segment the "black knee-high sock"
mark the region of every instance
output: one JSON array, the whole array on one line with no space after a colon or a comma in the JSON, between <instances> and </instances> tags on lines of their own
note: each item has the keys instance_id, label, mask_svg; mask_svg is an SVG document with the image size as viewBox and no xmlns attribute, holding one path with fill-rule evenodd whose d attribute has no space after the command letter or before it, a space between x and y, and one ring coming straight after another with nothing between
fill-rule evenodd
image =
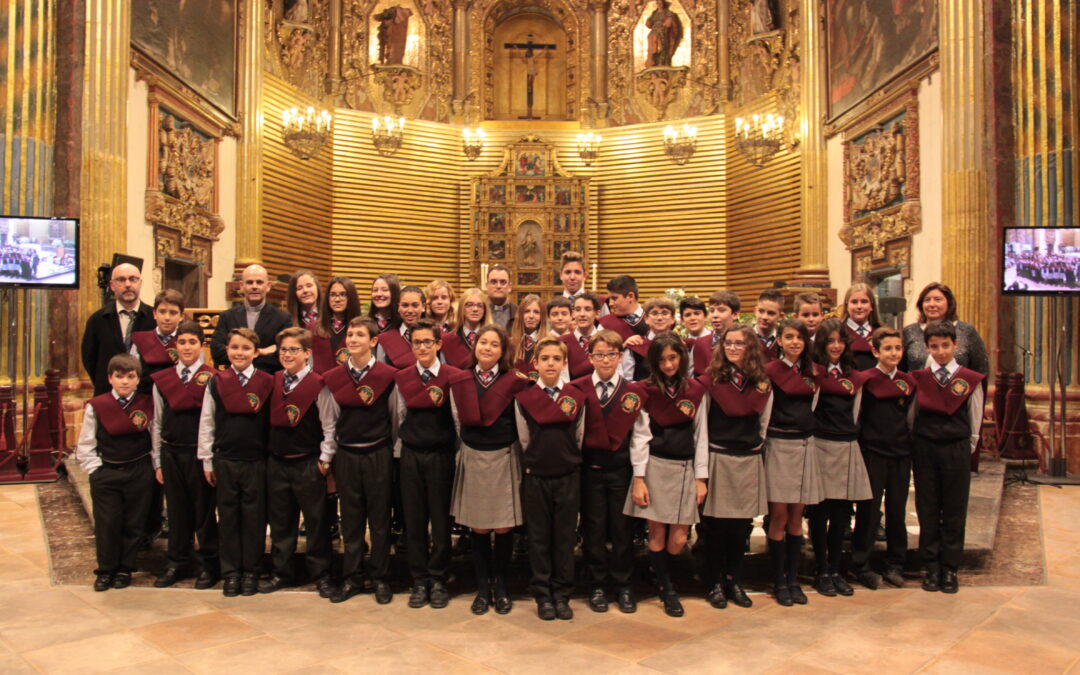
<instances>
[{"instance_id":1,"label":"black knee-high sock","mask_svg":"<svg viewBox=\"0 0 1080 675\"><path fill-rule=\"evenodd\" d=\"M849 519L848 515L850 507L850 502L843 500L829 500L828 504L829 512L829 520L827 540L828 550L828 572L833 575L839 572L843 549L844 535Z\"/></svg>"},{"instance_id":2,"label":"black knee-high sock","mask_svg":"<svg viewBox=\"0 0 1080 675\"><path fill-rule=\"evenodd\" d=\"M492 549L490 533L481 534L470 530L470 537L472 549L472 556L476 573L478 593L485 595L489 592L492 566Z\"/></svg>"},{"instance_id":3,"label":"black knee-high sock","mask_svg":"<svg viewBox=\"0 0 1080 675\"><path fill-rule=\"evenodd\" d=\"M801 535L796 535L786 534L785 543L787 558L787 581L788 585L796 585L798 581L799 564L801 560L801 554L803 543L803 539Z\"/></svg>"},{"instance_id":4,"label":"black knee-high sock","mask_svg":"<svg viewBox=\"0 0 1080 675\"><path fill-rule=\"evenodd\" d=\"M814 555L817 575L828 573L828 555L827 536L829 524L829 518L831 511L827 502L808 507L809 533Z\"/></svg>"},{"instance_id":5,"label":"black knee-high sock","mask_svg":"<svg viewBox=\"0 0 1080 675\"><path fill-rule=\"evenodd\" d=\"M657 584L661 591L670 590L671 584L668 563L668 555L666 550L654 551L650 549L648 552L648 558L651 566L655 574Z\"/></svg>"},{"instance_id":6,"label":"black knee-high sock","mask_svg":"<svg viewBox=\"0 0 1080 675\"><path fill-rule=\"evenodd\" d=\"M494 557L493 574L496 590L502 592L506 592L506 580L513 553L513 533L506 533L504 534L495 534L494 539Z\"/></svg>"},{"instance_id":7,"label":"black knee-high sock","mask_svg":"<svg viewBox=\"0 0 1080 675\"><path fill-rule=\"evenodd\" d=\"M783 586L787 585L786 567L787 559L785 551L785 540L775 540L771 538L767 538L767 542L774 578L774 584L777 586Z\"/></svg>"},{"instance_id":8,"label":"black knee-high sock","mask_svg":"<svg viewBox=\"0 0 1080 675\"><path fill-rule=\"evenodd\" d=\"M705 543L707 566L711 574L701 574L702 580L712 577L714 585L723 582L725 566L724 543L726 539L725 519L719 519L707 518L706 532Z\"/></svg>"},{"instance_id":9,"label":"black knee-high sock","mask_svg":"<svg viewBox=\"0 0 1080 675\"><path fill-rule=\"evenodd\" d=\"M732 519L728 537L728 543L725 547L725 572L728 580L732 583L739 583L747 546L748 533L753 529L752 520Z\"/></svg>"}]
</instances>

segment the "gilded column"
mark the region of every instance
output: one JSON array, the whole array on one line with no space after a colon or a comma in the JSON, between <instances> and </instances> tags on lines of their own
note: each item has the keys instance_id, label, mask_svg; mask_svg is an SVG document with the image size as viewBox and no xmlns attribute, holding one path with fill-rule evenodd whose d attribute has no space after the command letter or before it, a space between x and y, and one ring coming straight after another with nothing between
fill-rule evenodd
<instances>
[{"instance_id":1,"label":"gilded column","mask_svg":"<svg viewBox=\"0 0 1080 675\"><path fill-rule=\"evenodd\" d=\"M592 16L593 44L592 75L592 105L595 127L605 127L611 111L607 93L608 67L608 37L607 16L609 0L593 0L589 5Z\"/></svg>"},{"instance_id":2,"label":"gilded column","mask_svg":"<svg viewBox=\"0 0 1080 675\"><path fill-rule=\"evenodd\" d=\"M465 103L468 93L468 10L471 0L453 0L453 83L452 112L456 119L463 123L468 123L466 116Z\"/></svg>"},{"instance_id":3,"label":"gilded column","mask_svg":"<svg viewBox=\"0 0 1080 675\"><path fill-rule=\"evenodd\" d=\"M331 0L329 12L330 31L328 49L329 71L326 93L330 96L334 106L339 105L341 72L341 46L342 0Z\"/></svg>"},{"instance_id":4,"label":"gilded column","mask_svg":"<svg viewBox=\"0 0 1080 675\"><path fill-rule=\"evenodd\" d=\"M236 235L236 269L259 260L262 254L261 216L262 210L262 138L264 126L262 106L264 48L262 37L265 3L256 1L238 3L242 13L240 73L240 110L241 134L237 144L238 156Z\"/></svg>"}]
</instances>

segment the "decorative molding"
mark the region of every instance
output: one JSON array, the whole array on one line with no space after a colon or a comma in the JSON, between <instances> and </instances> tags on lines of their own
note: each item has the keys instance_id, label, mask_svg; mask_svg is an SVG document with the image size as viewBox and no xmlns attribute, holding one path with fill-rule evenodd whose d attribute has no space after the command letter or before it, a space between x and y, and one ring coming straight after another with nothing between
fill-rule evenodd
<instances>
[{"instance_id":1,"label":"decorative molding","mask_svg":"<svg viewBox=\"0 0 1080 675\"><path fill-rule=\"evenodd\" d=\"M395 115L401 115L403 109L412 103L416 92L422 88L424 80L423 74L416 68L400 65L386 66L375 64L371 66L374 73L374 80L380 87L383 101L392 108Z\"/></svg>"},{"instance_id":2,"label":"decorative molding","mask_svg":"<svg viewBox=\"0 0 1080 675\"><path fill-rule=\"evenodd\" d=\"M264 3L264 37L267 53L265 64L266 69L284 79L302 91L316 98L321 98L325 95L329 78L329 41L336 38L331 35L329 3L337 0L297 0L287 13L281 9L281 3L274 0L258 0Z\"/></svg>"},{"instance_id":3,"label":"decorative molding","mask_svg":"<svg viewBox=\"0 0 1080 675\"><path fill-rule=\"evenodd\" d=\"M799 130L800 106L803 85L801 20L799 0L776 0L775 6L768 0L730 0L728 36L731 99L738 108L748 108L771 95L775 96L776 113L785 118L785 142L788 148L795 148L800 142ZM770 23L754 16L762 7L768 7ZM757 30L762 27L772 26L771 30Z\"/></svg>"},{"instance_id":4,"label":"decorative molding","mask_svg":"<svg viewBox=\"0 0 1080 675\"><path fill-rule=\"evenodd\" d=\"M688 67L654 67L643 70L635 76L636 91L643 96L640 100L644 101L651 110L650 121L659 121L664 119L666 110L677 98L685 86L687 81Z\"/></svg>"},{"instance_id":5,"label":"decorative molding","mask_svg":"<svg viewBox=\"0 0 1080 675\"><path fill-rule=\"evenodd\" d=\"M150 90L169 97L171 101L171 106L186 116L203 120L203 125L212 129L215 136L226 135L239 138L241 127L238 117L230 116L208 102L192 88L186 85L139 50L132 48L130 52L132 68L136 71L136 80L146 82Z\"/></svg>"},{"instance_id":6,"label":"decorative molding","mask_svg":"<svg viewBox=\"0 0 1080 675\"><path fill-rule=\"evenodd\" d=\"M881 117L881 111L894 107L899 99L905 99L918 89L920 81L939 69L939 54L935 51L913 65L908 69L847 111L826 122L824 129L826 139L840 133L847 135L855 133L873 120Z\"/></svg>"}]
</instances>

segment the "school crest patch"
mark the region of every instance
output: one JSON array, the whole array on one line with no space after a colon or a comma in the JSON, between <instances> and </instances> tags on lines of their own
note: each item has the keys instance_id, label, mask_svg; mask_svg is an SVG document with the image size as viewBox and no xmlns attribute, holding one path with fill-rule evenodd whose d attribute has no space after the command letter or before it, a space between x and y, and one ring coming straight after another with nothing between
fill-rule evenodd
<instances>
[{"instance_id":1,"label":"school crest patch","mask_svg":"<svg viewBox=\"0 0 1080 675\"><path fill-rule=\"evenodd\" d=\"M343 347L338 349L335 355L335 362L339 365L346 363L348 360L350 355L347 349Z\"/></svg>"},{"instance_id":2,"label":"school crest patch","mask_svg":"<svg viewBox=\"0 0 1080 675\"><path fill-rule=\"evenodd\" d=\"M904 380L900 379L897 379L893 381L899 390L900 389L904 394L909 394L910 387L908 383Z\"/></svg>"},{"instance_id":3,"label":"school crest patch","mask_svg":"<svg viewBox=\"0 0 1080 675\"><path fill-rule=\"evenodd\" d=\"M806 377L802 378L805 384L813 390L815 390L815 384L812 378Z\"/></svg>"},{"instance_id":4,"label":"school crest patch","mask_svg":"<svg viewBox=\"0 0 1080 675\"><path fill-rule=\"evenodd\" d=\"M683 399L677 402L676 407L684 414L688 417L693 418L697 409L691 400Z\"/></svg>"},{"instance_id":5,"label":"school crest patch","mask_svg":"<svg viewBox=\"0 0 1080 675\"><path fill-rule=\"evenodd\" d=\"M357 388L357 394L364 405L369 405L374 397L374 390L369 386L365 385Z\"/></svg>"},{"instance_id":6,"label":"school crest patch","mask_svg":"<svg viewBox=\"0 0 1080 675\"><path fill-rule=\"evenodd\" d=\"M170 348L166 350L168 355L171 360L175 363L179 360L179 356L178 351L174 348Z\"/></svg>"},{"instance_id":7,"label":"school crest patch","mask_svg":"<svg viewBox=\"0 0 1080 675\"><path fill-rule=\"evenodd\" d=\"M578 405L575 399L569 396L564 396L559 399L557 404L560 410L569 417L572 418L576 413Z\"/></svg>"},{"instance_id":8,"label":"school crest patch","mask_svg":"<svg viewBox=\"0 0 1080 675\"><path fill-rule=\"evenodd\" d=\"M957 378L951 383L949 388L952 394L961 397L966 395L970 389L970 385L966 380Z\"/></svg>"},{"instance_id":9,"label":"school crest patch","mask_svg":"<svg viewBox=\"0 0 1080 675\"><path fill-rule=\"evenodd\" d=\"M134 410L129 414L129 418L132 424L137 430L142 431L147 427L148 421L148 416L143 410Z\"/></svg>"},{"instance_id":10,"label":"school crest patch","mask_svg":"<svg viewBox=\"0 0 1080 675\"><path fill-rule=\"evenodd\" d=\"M759 393L764 394L769 392L771 387L769 381L765 380L761 380L756 386L756 389Z\"/></svg>"},{"instance_id":11,"label":"school crest patch","mask_svg":"<svg viewBox=\"0 0 1080 675\"><path fill-rule=\"evenodd\" d=\"M295 426L298 422L300 418L300 410L296 405L290 404L285 407L285 412L290 426Z\"/></svg>"},{"instance_id":12,"label":"school crest patch","mask_svg":"<svg viewBox=\"0 0 1080 675\"><path fill-rule=\"evenodd\" d=\"M207 371L203 371L196 374L194 381L198 386L205 386L213 376L211 372Z\"/></svg>"},{"instance_id":13,"label":"school crest patch","mask_svg":"<svg viewBox=\"0 0 1080 675\"><path fill-rule=\"evenodd\" d=\"M527 374L520 372L522 371L514 370L515 374L520 378L528 380L536 381L538 378L538 373L533 373Z\"/></svg>"},{"instance_id":14,"label":"school crest patch","mask_svg":"<svg viewBox=\"0 0 1080 675\"><path fill-rule=\"evenodd\" d=\"M636 394L631 392L623 395L619 401L620 409L625 413L630 414L637 413L641 406L641 402L640 397Z\"/></svg>"},{"instance_id":15,"label":"school crest patch","mask_svg":"<svg viewBox=\"0 0 1080 675\"><path fill-rule=\"evenodd\" d=\"M246 397L253 410L258 410L260 406L261 402L259 397L254 393L247 393Z\"/></svg>"},{"instance_id":16,"label":"school crest patch","mask_svg":"<svg viewBox=\"0 0 1080 675\"><path fill-rule=\"evenodd\" d=\"M840 385L848 392L850 393L854 391L854 384L850 380L842 377L839 381Z\"/></svg>"},{"instance_id":17,"label":"school crest patch","mask_svg":"<svg viewBox=\"0 0 1080 675\"><path fill-rule=\"evenodd\" d=\"M445 397L444 391L439 386L432 386L427 388L428 395L435 406L440 406Z\"/></svg>"}]
</instances>

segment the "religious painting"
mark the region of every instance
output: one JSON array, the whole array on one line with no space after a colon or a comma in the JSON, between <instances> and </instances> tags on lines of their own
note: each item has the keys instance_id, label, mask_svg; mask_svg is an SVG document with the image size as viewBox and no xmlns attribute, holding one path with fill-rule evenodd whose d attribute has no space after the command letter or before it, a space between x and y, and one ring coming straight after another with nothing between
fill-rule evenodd
<instances>
[{"instance_id":1,"label":"religious painting","mask_svg":"<svg viewBox=\"0 0 1080 675\"><path fill-rule=\"evenodd\" d=\"M867 2L863 0L828 0L826 11L828 66L828 91L829 117L834 118L847 111L898 76L924 60L938 48L938 0L883 2Z\"/></svg>"},{"instance_id":2,"label":"religious painting","mask_svg":"<svg viewBox=\"0 0 1080 675\"><path fill-rule=\"evenodd\" d=\"M518 274L517 286L536 286L541 285L541 274L537 272L522 272Z\"/></svg>"},{"instance_id":3,"label":"religious painting","mask_svg":"<svg viewBox=\"0 0 1080 675\"><path fill-rule=\"evenodd\" d=\"M488 201L492 204L497 204L501 205L506 204L506 185L489 185L489 194Z\"/></svg>"},{"instance_id":4,"label":"religious painting","mask_svg":"<svg viewBox=\"0 0 1080 675\"><path fill-rule=\"evenodd\" d=\"M556 185L554 189L555 197L555 206L571 206L571 188L568 186Z\"/></svg>"},{"instance_id":5,"label":"religious painting","mask_svg":"<svg viewBox=\"0 0 1080 675\"><path fill-rule=\"evenodd\" d=\"M477 210L473 215L473 231L477 233L480 231L481 219L481 213Z\"/></svg>"},{"instance_id":6,"label":"religious painting","mask_svg":"<svg viewBox=\"0 0 1080 675\"><path fill-rule=\"evenodd\" d=\"M573 242L565 240L558 240L554 242L553 257L557 259L561 257L566 251L574 250L574 246Z\"/></svg>"},{"instance_id":7,"label":"religious painting","mask_svg":"<svg viewBox=\"0 0 1080 675\"><path fill-rule=\"evenodd\" d=\"M506 231L506 223L505 214L501 213L490 213L488 216L488 231L495 233L502 233Z\"/></svg>"},{"instance_id":8,"label":"religious painting","mask_svg":"<svg viewBox=\"0 0 1080 675\"><path fill-rule=\"evenodd\" d=\"M543 260L542 250L543 234L540 224L536 220L528 219L518 224L516 233L517 249L517 263L519 267L535 267L540 266Z\"/></svg>"},{"instance_id":9,"label":"religious painting","mask_svg":"<svg viewBox=\"0 0 1080 675\"><path fill-rule=\"evenodd\" d=\"M545 203L546 189L544 185L515 185L515 201L520 204L541 204Z\"/></svg>"},{"instance_id":10,"label":"religious painting","mask_svg":"<svg viewBox=\"0 0 1080 675\"><path fill-rule=\"evenodd\" d=\"M157 66L231 119L236 120L237 0L187 0L181 3L174 0L144 0L132 3L131 32L132 43L136 50L147 57Z\"/></svg>"},{"instance_id":11,"label":"religious painting","mask_svg":"<svg viewBox=\"0 0 1080 675\"><path fill-rule=\"evenodd\" d=\"M542 154L535 152L523 152L518 154L515 170L515 175L520 176L528 176L543 177L545 174L544 159Z\"/></svg>"},{"instance_id":12,"label":"religious painting","mask_svg":"<svg viewBox=\"0 0 1080 675\"><path fill-rule=\"evenodd\" d=\"M494 239L489 241L488 246L488 257L493 260L497 260L501 261L506 260L506 241L503 239Z\"/></svg>"},{"instance_id":13,"label":"religious painting","mask_svg":"<svg viewBox=\"0 0 1080 675\"><path fill-rule=\"evenodd\" d=\"M564 213L555 213L553 216L553 228L556 233L567 233L571 232L571 218L570 214Z\"/></svg>"}]
</instances>

